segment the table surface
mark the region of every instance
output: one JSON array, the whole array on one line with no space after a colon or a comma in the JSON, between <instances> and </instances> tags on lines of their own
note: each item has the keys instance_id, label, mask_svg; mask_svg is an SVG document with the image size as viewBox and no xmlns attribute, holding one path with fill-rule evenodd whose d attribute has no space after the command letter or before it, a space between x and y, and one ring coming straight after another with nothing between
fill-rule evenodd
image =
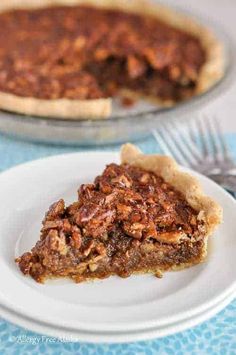
<instances>
[{"instance_id":1,"label":"table surface","mask_svg":"<svg viewBox=\"0 0 236 355\"><path fill-rule=\"evenodd\" d=\"M78 343L62 343L58 340L54 339L43 338L39 335L31 332L0 319L0 354L31 354L67 354L71 353L82 354L130 354L212 354L236 354L236 299L222 311L211 319L189 330L174 335L151 341L135 343L115 345L102 345ZM0 170L2 171L12 166L31 160L51 155L84 150L77 147L68 147L52 146L30 143L16 140L0 135ZM203 0L178 0L178 4L205 16L220 22L236 41L235 18L235 0L208 0L207 3ZM236 102L235 98L236 94L236 84L231 87L225 96L218 99L207 107L204 112L210 114L216 114L221 120L230 148L236 160ZM159 148L153 138L149 137L147 140L136 142L144 152L149 153L158 152ZM97 148L101 150L119 150L118 146ZM177 4L176 0L169 0L170 3Z\"/></svg>"}]
</instances>

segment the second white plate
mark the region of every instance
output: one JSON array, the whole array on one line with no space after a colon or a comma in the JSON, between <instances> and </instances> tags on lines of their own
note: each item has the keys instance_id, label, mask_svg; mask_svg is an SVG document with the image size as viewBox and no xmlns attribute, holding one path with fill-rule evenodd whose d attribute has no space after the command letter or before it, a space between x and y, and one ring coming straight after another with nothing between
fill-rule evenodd
<instances>
[{"instance_id":1,"label":"second white plate","mask_svg":"<svg viewBox=\"0 0 236 355\"><path fill-rule=\"evenodd\" d=\"M166 326L150 328L131 332L126 331L120 332L102 332L82 331L78 330L74 331L61 328L59 324L57 327L38 322L18 314L4 307L0 307L0 313L2 317L27 329L43 334L43 336L50 336L57 337L66 341L97 343L127 343L137 341L154 339L159 338L180 332L195 326L212 317L219 312L231 302L235 297L235 292L233 292L220 302L206 310L192 317L187 318L178 322L170 324Z\"/></svg>"}]
</instances>

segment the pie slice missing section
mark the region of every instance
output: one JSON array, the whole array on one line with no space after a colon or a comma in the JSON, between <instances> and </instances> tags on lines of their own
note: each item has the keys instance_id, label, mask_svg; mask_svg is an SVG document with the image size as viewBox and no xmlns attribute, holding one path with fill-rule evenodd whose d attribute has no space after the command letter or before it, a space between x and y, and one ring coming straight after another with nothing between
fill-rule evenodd
<instances>
[{"instance_id":1,"label":"pie slice missing section","mask_svg":"<svg viewBox=\"0 0 236 355\"><path fill-rule=\"evenodd\" d=\"M32 249L16 259L22 272L33 277L38 283L50 278L69 277L76 282L80 282L91 279L101 279L114 275L122 277L127 277L135 273L152 273L160 277L164 271L181 269L201 262L205 259L207 252L207 240L222 219L222 211L220 206L210 198L204 195L201 188L196 179L181 171L173 159L169 157L157 155L144 155L134 145L127 144L122 147L121 156L121 165L113 163L107 166L102 174L95 179L93 184L83 184L78 191L78 201L67 207L64 201L60 200L51 206L44 219L40 239Z\"/></svg>"},{"instance_id":2,"label":"pie slice missing section","mask_svg":"<svg viewBox=\"0 0 236 355\"><path fill-rule=\"evenodd\" d=\"M30 1L26 0L16 1L10 0L0 2L0 25L1 29L0 44L0 108L7 110L32 115L67 119L102 118L109 117L112 109L111 98L117 97L135 100L140 97L165 106L171 106L205 92L221 79L225 71L224 46L210 30L190 17L162 5L142 0L75 0L71 2L60 0L57 5L51 0Z\"/></svg>"}]
</instances>

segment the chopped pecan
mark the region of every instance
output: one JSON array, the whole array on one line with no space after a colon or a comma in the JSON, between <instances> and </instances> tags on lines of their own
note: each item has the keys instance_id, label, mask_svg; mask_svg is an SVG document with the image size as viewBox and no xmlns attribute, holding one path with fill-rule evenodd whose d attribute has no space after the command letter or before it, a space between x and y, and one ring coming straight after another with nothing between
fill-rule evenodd
<instances>
[{"instance_id":1,"label":"chopped pecan","mask_svg":"<svg viewBox=\"0 0 236 355\"><path fill-rule=\"evenodd\" d=\"M105 49L97 49L94 54L95 59L99 61L104 60L109 56L109 51Z\"/></svg>"},{"instance_id":2,"label":"chopped pecan","mask_svg":"<svg viewBox=\"0 0 236 355\"><path fill-rule=\"evenodd\" d=\"M69 216L74 216L78 210L80 206L81 205L79 201L75 202L74 203L67 207L66 211Z\"/></svg>"},{"instance_id":3,"label":"chopped pecan","mask_svg":"<svg viewBox=\"0 0 236 355\"><path fill-rule=\"evenodd\" d=\"M130 55L127 60L127 65L128 73L130 78L134 79L138 77L143 75L147 71L148 67L144 60L142 60Z\"/></svg>"},{"instance_id":4,"label":"chopped pecan","mask_svg":"<svg viewBox=\"0 0 236 355\"><path fill-rule=\"evenodd\" d=\"M112 192L112 186L105 180L100 180L98 184L99 184L99 188L101 191L102 192L106 194L111 194Z\"/></svg>"},{"instance_id":5,"label":"chopped pecan","mask_svg":"<svg viewBox=\"0 0 236 355\"><path fill-rule=\"evenodd\" d=\"M116 200L117 195L117 191L113 191L113 192L106 196L105 199L105 204L110 204Z\"/></svg>"},{"instance_id":6,"label":"chopped pecan","mask_svg":"<svg viewBox=\"0 0 236 355\"><path fill-rule=\"evenodd\" d=\"M101 243L100 243L96 246L96 250L99 254L100 255L104 256L105 254L106 256L106 250L105 246Z\"/></svg>"},{"instance_id":7,"label":"chopped pecan","mask_svg":"<svg viewBox=\"0 0 236 355\"><path fill-rule=\"evenodd\" d=\"M76 50L80 50L83 49L86 43L86 38L83 36L79 36L75 39L74 44L74 48L75 46Z\"/></svg>"},{"instance_id":8,"label":"chopped pecan","mask_svg":"<svg viewBox=\"0 0 236 355\"><path fill-rule=\"evenodd\" d=\"M82 238L80 229L76 226L73 226L72 229L71 239L70 242L71 246L77 249L79 249L81 246L82 242Z\"/></svg>"},{"instance_id":9,"label":"chopped pecan","mask_svg":"<svg viewBox=\"0 0 236 355\"><path fill-rule=\"evenodd\" d=\"M145 229L144 234L145 238L155 238L153 239L157 238L157 230L155 225L153 221L149 221L149 223L147 223L147 225Z\"/></svg>"},{"instance_id":10,"label":"chopped pecan","mask_svg":"<svg viewBox=\"0 0 236 355\"><path fill-rule=\"evenodd\" d=\"M60 199L60 200L51 205L48 212L47 212L45 217L45 221L52 220L53 220L60 217L64 214L65 210L65 203L63 199Z\"/></svg>"},{"instance_id":11,"label":"chopped pecan","mask_svg":"<svg viewBox=\"0 0 236 355\"><path fill-rule=\"evenodd\" d=\"M49 249L59 252L62 255L66 255L68 251L68 246L67 248L65 237L63 233L61 233L59 234L57 230L53 229L51 229L48 234L46 238L45 243Z\"/></svg>"},{"instance_id":12,"label":"chopped pecan","mask_svg":"<svg viewBox=\"0 0 236 355\"><path fill-rule=\"evenodd\" d=\"M50 229L55 229L59 228L63 226L63 222L60 220L56 220L52 221L48 220L48 221L46 220L43 226L42 231L44 231Z\"/></svg>"},{"instance_id":13,"label":"chopped pecan","mask_svg":"<svg viewBox=\"0 0 236 355\"><path fill-rule=\"evenodd\" d=\"M119 203L118 202L116 207L117 209L118 218L124 220L128 219L132 211L132 207L128 205Z\"/></svg>"},{"instance_id":14,"label":"chopped pecan","mask_svg":"<svg viewBox=\"0 0 236 355\"><path fill-rule=\"evenodd\" d=\"M145 184L149 182L150 176L150 174L146 173L145 173L140 177L140 181Z\"/></svg>"},{"instance_id":15,"label":"chopped pecan","mask_svg":"<svg viewBox=\"0 0 236 355\"><path fill-rule=\"evenodd\" d=\"M82 226L93 218L99 210L99 206L97 204L93 203L89 203L86 205L81 207L75 216L75 221L77 225Z\"/></svg>"},{"instance_id":16,"label":"chopped pecan","mask_svg":"<svg viewBox=\"0 0 236 355\"><path fill-rule=\"evenodd\" d=\"M96 263L90 263L89 266L90 271L93 272L97 270L98 266Z\"/></svg>"},{"instance_id":17,"label":"chopped pecan","mask_svg":"<svg viewBox=\"0 0 236 355\"><path fill-rule=\"evenodd\" d=\"M134 238L141 239L143 234L143 231L145 228L146 227L145 224L139 223L138 222L134 223L124 222L123 224L123 228L126 234Z\"/></svg>"},{"instance_id":18,"label":"chopped pecan","mask_svg":"<svg viewBox=\"0 0 236 355\"><path fill-rule=\"evenodd\" d=\"M90 253L94 247L95 244L94 241L90 241L90 242L86 248L82 251L82 254L87 257Z\"/></svg>"},{"instance_id":19,"label":"chopped pecan","mask_svg":"<svg viewBox=\"0 0 236 355\"><path fill-rule=\"evenodd\" d=\"M69 233L71 230L72 226L68 219L66 218L67 219L63 219L63 230L65 233Z\"/></svg>"},{"instance_id":20,"label":"chopped pecan","mask_svg":"<svg viewBox=\"0 0 236 355\"><path fill-rule=\"evenodd\" d=\"M120 175L116 177L111 180L112 183L118 184L122 187L125 187L130 188L132 184L131 178L130 180L127 176L126 177L123 173L123 175Z\"/></svg>"},{"instance_id":21,"label":"chopped pecan","mask_svg":"<svg viewBox=\"0 0 236 355\"><path fill-rule=\"evenodd\" d=\"M93 192L95 188L94 184L82 184L78 192L78 195L79 199L88 199L92 197L93 193Z\"/></svg>"},{"instance_id":22,"label":"chopped pecan","mask_svg":"<svg viewBox=\"0 0 236 355\"><path fill-rule=\"evenodd\" d=\"M131 223L140 222L142 219L142 212L138 210L135 210L131 213L130 218Z\"/></svg>"}]
</instances>

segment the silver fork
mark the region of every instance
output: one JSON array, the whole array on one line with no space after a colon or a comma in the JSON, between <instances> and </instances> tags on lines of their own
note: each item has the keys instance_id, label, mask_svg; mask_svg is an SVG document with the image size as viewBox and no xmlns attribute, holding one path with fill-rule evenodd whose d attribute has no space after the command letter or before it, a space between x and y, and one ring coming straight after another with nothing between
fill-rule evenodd
<instances>
[{"instance_id":1,"label":"silver fork","mask_svg":"<svg viewBox=\"0 0 236 355\"><path fill-rule=\"evenodd\" d=\"M160 147L165 154L173 156L177 162L184 166L189 167L207 176L213 180L233 194L236 195L236 164L231 155L217 119L204 116L200 119L195 120L185 127L178 127L176 123L171 123L165 124L157 130L153 130L152 132Z\"/></svg>"}]
</instances>

